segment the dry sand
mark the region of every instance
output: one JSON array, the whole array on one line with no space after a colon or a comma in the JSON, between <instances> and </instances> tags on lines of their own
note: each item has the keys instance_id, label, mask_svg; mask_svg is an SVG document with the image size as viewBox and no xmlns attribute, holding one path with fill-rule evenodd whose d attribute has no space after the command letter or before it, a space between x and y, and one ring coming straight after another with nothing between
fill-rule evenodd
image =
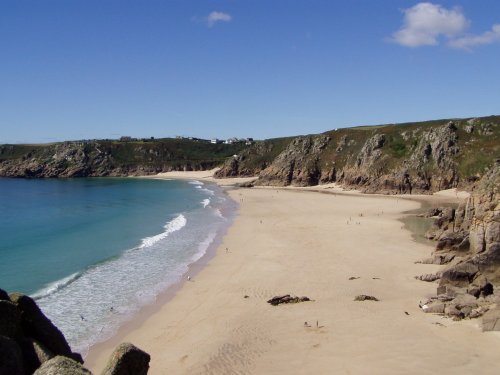
<instances>
[{"instance_id":1,"label":"dry sand","mask_svg":"<svg viewBox=\"0 0 500 375\"><path fill-rule=\"evenodd\" d=\"M228 194L241 204L239 214L224 239L215 256L191 281L183 284L168 303L161 303L140 317L109 342L93 347L85 364L98 374L115 345L121 341L130 341L152 355L150 374L386 374L498 374L499 334L482 333L476 321L457 322L419 311L418 302L435 293L436 284L417 281L413 276L436 271L439 266L414 264L415 260L429 256L432 247L416 243L398 220L404 211L419 208L419 203L397 197L365 196L353 194L326 194L280 189L253 189L230 190ZM279 293L310 297L315 301L274 307L265 302ZM376 295L380 302L354 302L354 297L360 294ZM338 191L338 187L332 186L322 190Z\"/></svg>"}]
</instances>

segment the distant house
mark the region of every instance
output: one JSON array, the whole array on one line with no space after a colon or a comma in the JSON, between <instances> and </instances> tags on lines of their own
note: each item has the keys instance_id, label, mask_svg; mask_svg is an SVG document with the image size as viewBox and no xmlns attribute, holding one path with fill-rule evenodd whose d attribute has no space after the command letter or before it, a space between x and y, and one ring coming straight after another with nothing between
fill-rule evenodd
<instances>
[{"instance_id":1,"label":"distant house","mask_svg":"<svg viewBox=\"0 0 500 375\"><path fill-rule=\"evenodd\" d=\"M219 144L223 142L222 140L215 138L213 139L212 140L211 138L210 143L215 144Z\"/></svg>"},{"instance_id":2,"label":"distant house","mask_svg":"<svg viewBox=\"0 0 500 375\"><path fill-rule=\"evenodd\" d=\"M129 136L123 136L118 139L122 142L128 142L133 140L133 138Z\"/></svg>"},{"instance_id":3,"label":"distant house","mask_svg":"<svg viewBox=\"0 0 500 375\"><path fill-rule=\"evenodd\" d=\"M237 138L233 137L234 138L229 138L223 143L228 144L233 144L239 142L239 140Z\"/></svg>"}]
</instances>

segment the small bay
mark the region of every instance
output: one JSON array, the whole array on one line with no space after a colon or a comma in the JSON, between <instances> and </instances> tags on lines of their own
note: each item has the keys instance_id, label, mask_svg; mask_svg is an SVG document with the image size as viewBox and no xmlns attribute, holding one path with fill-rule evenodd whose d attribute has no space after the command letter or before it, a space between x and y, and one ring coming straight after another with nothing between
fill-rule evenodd
<instances>
[{"instance_id":1,"label":"small bay","mask_svg":"<svg viewBox=\"0 0 500 375\"><path fill-rule=\"evenodd\" d=\"M87 178L89 179L44 180L0 179L0 288L10 291L18 291L33 296L44 312L63 332L74 349L84 353L89 346L112 335L123 321L131 318L143 305L154 302L156 295L180 280L190 264L199 259L230 223L235 207L219 187L196 181L163 180L126 178Z\"/></svg>"}]
</instances>

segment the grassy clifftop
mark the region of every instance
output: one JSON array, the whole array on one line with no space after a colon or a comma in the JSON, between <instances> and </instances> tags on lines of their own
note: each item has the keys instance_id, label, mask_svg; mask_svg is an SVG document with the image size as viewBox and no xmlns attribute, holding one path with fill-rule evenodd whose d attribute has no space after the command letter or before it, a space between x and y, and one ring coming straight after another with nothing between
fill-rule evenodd
<instances>
[{"instance_id":1,"label":"grassy clifftop","mask_svg":"<svg viewBox=\"0 0 500 375\"><path fill-rule=\"evenodd\" d=\"M218 176L259 175L258 184L269 185L314 185L319 183L338 182L372 192L377 191L397 192L416 191L423 192L458 186L464 186L482 176L487 168L500 156L500 115L480 118L468 119L446 119L433 121L348 128L329 131L321 134L271 140L256 144L249 148L242 150L238 156L227 161L223 168L218 172Z\"/></svg>"}]
</instances>

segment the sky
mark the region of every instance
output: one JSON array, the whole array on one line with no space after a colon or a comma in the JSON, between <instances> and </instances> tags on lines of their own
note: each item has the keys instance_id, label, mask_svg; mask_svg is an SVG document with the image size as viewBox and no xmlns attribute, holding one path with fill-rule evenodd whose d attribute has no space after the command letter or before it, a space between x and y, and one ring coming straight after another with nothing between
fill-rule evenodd
<instances>
[{"instance_id":1,"label":"sky","mask_svg":"<svg viewBox=\"0 0 500 375\"><path fill-rule=\"evenodd\" d=\"M464 0L429 2L398 0L135 0L0 0L0 143L35 143L96 138L192 136L206 138L251 137L258 139L314 133L350 126L491 115L500 113L500 0Z\"/></svg>"}]
</instances>

